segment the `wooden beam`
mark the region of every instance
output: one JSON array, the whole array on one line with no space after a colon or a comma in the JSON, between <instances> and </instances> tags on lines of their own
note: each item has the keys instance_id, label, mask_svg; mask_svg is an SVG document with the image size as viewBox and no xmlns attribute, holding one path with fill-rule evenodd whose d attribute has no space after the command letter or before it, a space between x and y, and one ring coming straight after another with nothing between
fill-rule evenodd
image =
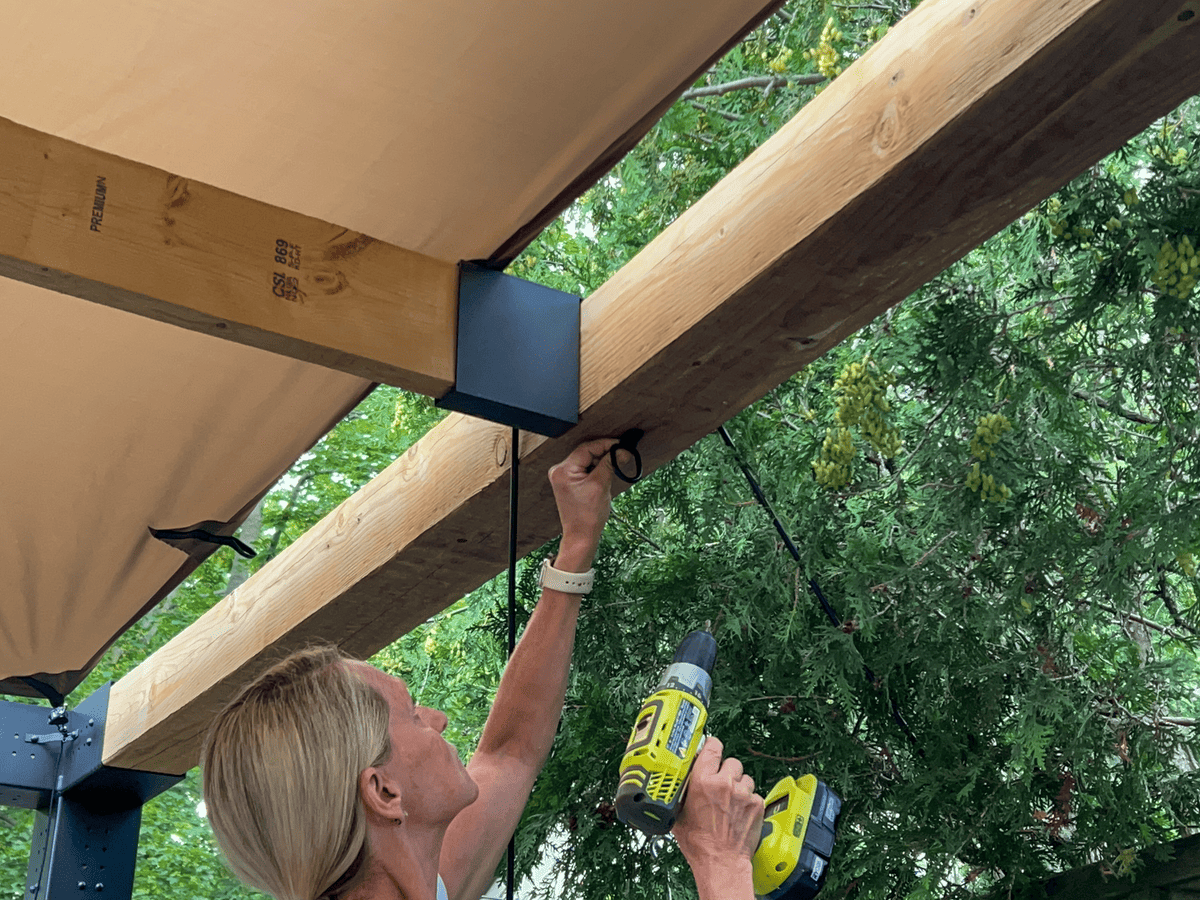
<instances>
[{"instance_id":1,"label":"wooden beam","mask_svg":"<svg viewBox=\"0 0 1200 900\"><path fill-rule=\"evenodd\" d=\"M1200 88L1200 0L927 0L886 38L583 304L581 425L556 442L528 436L522 446L521 549L530 549L556 534L557 520L544 472L579 440L639 426L648 432L641 446L648 470L661 465L933 276ZM314 640L333 640L355 654L371 654L503 569L505 561L507 430L497 426L453 416L229 597L113 687L104 756L110 765L179 773L197 762L199 739L213 713L244 681L280 655Z\"/></svg>"},{"instance_id":2,"label":"wooden beam","mask_svg":"<svg viewBox=\"0 0 1200 900\"><path fill-rule=\"evenodd\" d=\"M1114 877L1103 863L1093 863L1047 879L1042 885L1047 900L1150 900L1155 897L1164 900L1188 900L1200 893L1200 835L1192 835L1167 844L1140 849L1137 856L1147 864L1137 870L1136 881L1126 877ZM991 900L1003 900L1011 895L1007 889L991 894ZM1155 857L1158 850L1164 851L1160 860Z\"/></svg>"},{"instance_id":3,"label":"wooden beam","mask_svg":"<svg viewBox=\"0 0 1200 900\"><path fill-rule=\"evenodd\" d=\"M454 383L458 277L455 265L377 241L367 236L45 134L0 118L0 274L186 328L438 397Z\"/></svg>"}]
</instances>

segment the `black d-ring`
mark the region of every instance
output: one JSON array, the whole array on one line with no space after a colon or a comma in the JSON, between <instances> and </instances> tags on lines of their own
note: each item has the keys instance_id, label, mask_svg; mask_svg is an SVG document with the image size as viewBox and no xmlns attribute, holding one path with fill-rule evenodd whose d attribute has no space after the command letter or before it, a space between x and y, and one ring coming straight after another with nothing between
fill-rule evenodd
<instances>
[{"instance_id":1,"label":"black d-ring","mask_svg":"<svg viewBox=\"0 0 1200 900\"><path fill-rule=\"evenodd\" d=\"M627 430L609 450L614 473L621 480L629 484L633 484L640 480L643 474L643 461L636 446L645 433L642 429L635 428ZM617 454L617 450L625 450L633 456L635 467L635 473L631 476L622 471L619 463Z\"/></svg>"}]
</instances>

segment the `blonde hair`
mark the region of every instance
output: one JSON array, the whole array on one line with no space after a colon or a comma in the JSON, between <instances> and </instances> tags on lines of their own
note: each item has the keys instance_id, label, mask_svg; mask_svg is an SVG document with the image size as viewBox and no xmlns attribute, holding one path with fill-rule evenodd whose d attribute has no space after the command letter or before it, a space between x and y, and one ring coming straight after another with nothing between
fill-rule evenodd
<instances>
[{"instance_id":1,"label":"blonde hair","mask_svg":"<svg viewBox=\"0 0 1200 900\"><path fill-rule=\"evenodd\" d=\"M365 813L358 789L358 776L364 769L384 763L390 755L388 702L346 664L348 658L333 646L302 650L279 662L242 689L213 722L202 747L203 791L207 814L218 843L235 875L252 887L282 900L315 900L344 893L360 880L368 851Z\"/></svg>"}]
</instances>

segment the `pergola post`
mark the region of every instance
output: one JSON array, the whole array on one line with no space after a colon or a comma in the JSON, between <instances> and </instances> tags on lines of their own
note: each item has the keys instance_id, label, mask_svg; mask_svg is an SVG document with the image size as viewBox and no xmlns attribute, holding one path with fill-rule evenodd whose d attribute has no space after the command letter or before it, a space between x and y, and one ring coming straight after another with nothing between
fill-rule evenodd
<instances>
[{"instance_id":1,"label":"pergola post","mask_svg":"<svg viewBox=\"0 0 1200 900\"><path fill-rule=\"evenodd\" d=\"M132 894L142 804L177 783L182 777L107 767L101 761L110 685L106 684L72 711L8 701L0 703L0 733L11 735L0 784L0 803L36 810L36 820L25 886L26 900L62 900L102 894L106 898L128 899Z\"/></svg>"}]
</instances>

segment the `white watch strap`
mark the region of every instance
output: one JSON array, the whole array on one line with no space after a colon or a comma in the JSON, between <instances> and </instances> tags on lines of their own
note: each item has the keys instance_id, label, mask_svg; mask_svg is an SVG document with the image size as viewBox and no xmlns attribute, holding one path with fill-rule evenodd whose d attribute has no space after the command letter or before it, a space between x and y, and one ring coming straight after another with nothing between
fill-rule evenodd
<instances>
[{"instance_id":1,"label":"white watch strap","mask_svg":"<svg viewBox=\"0 0 1200 900\"><path fill-rule=\"evenodd\" d=\"M543 563L539 580L539 585L543 588L547 588L565 593L585 595L590 593L594 582L595 572L594 567L583 573L564 572L553 567L549 557Z\"/></svg>"}]
</instances>

